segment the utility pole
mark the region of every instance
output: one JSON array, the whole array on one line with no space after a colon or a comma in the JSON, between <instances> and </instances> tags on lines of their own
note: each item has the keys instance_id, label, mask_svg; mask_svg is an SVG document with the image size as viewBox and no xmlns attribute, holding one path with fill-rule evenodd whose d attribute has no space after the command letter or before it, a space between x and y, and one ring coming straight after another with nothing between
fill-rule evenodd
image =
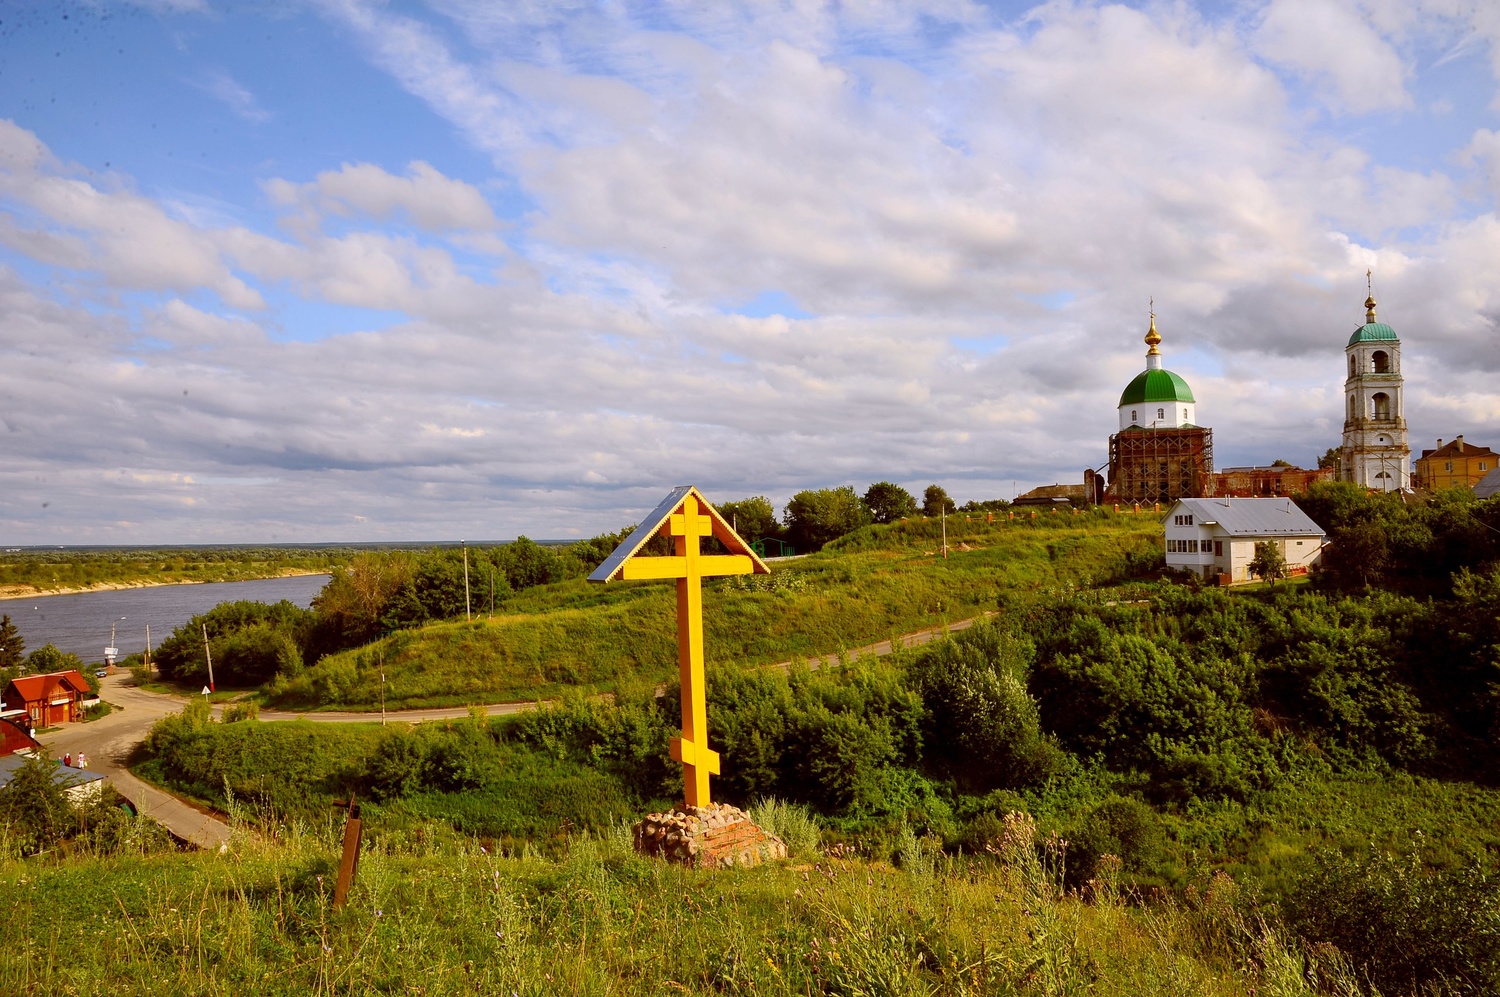
<instances>
[{"instance_id":1,"label":"utility pole","mask_svg":"<svg viewBox=\"0 0 1500 997\"><path fill-rule=\"evenodd\" d=\"M144 664L148 678L150 673L150 664L151 643L149 623L146 623L146 644L144 658Z\"/></svg>"},{"instance_id":2,"label":"utility pole","mask_svg":"<svg viewBox=\"0 0 1500 997\"><path fill-rule=\"evenodd\" d=\"M209 685L209 691L212 692L216 691L213 677L211 653L208 636L206 630L206 623L202 627L205 650L205 655L207 660Z\"/></svg>"},{"instance_id":3,"label":"utility pole","mask_svg":"<svg viewBox=\"0 0 1500 997\"><path fill-rule=\"evenodd\" d=\"M468 566L466 541L463 541L463 556L466 606L466 621L472 622L472 617L470 595L469 570Z\"/></svg>"},{"instance_id":4,"label":"utility pole","mask_svg":"<svg viewBox=\"0 0 1500 997\"><path fill-rule=\"evenodd\" d=\"M942 550L944 559L948 558L948 546L946 540L946 510L947 500L946 494L940 504L941 512L942 538Z\"/></svg>"}]
</instances>

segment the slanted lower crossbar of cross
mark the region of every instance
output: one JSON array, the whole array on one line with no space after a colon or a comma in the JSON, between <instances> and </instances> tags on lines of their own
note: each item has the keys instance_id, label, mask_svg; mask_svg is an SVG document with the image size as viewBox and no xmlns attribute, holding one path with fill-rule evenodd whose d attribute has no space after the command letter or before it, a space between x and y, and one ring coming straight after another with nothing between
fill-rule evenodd
<instances>
[{"instance_id":1,"label":"slanted lower crossbar of cross","mask_svg":"<svg viewBox=\"0 0 1500 997\"><path fill-rule=\"evenodd\" d=\"M674 540L675 556L632 558L623 565L623 579L675 579L677 584L677 625L681 687L682 737L671 740L671 757L684 765L685 802L692 806L710 805L709 776L720 773L720 755L708 748L704 668L701 582L702 578L753 573L752 559L743 555L705 555L700 552L700 539L713 534L713 518L700 512L697 498L690 493L665 524Z\"/></svg>"}]
</instances>

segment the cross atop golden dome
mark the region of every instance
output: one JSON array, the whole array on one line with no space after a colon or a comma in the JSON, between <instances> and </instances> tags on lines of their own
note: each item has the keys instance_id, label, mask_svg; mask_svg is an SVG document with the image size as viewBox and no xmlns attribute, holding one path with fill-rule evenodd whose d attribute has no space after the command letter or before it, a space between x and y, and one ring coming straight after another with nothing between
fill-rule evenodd
<instances>
[{"instance_id":1,"label":"cross atop golden dome","mask_svg":"<svg viewBox=\"0 0 1500 997\"><path fill-rule=\"evenodd\" d=\"M1144 338L1144 342L1149 346L1147 356L1156 356L1161 355L1158 346L1163 339L1155 327L1154 318L1154 298L1151 303L1150 320L1150 325L1147 333Z\"/></svg>"}]
</instances>

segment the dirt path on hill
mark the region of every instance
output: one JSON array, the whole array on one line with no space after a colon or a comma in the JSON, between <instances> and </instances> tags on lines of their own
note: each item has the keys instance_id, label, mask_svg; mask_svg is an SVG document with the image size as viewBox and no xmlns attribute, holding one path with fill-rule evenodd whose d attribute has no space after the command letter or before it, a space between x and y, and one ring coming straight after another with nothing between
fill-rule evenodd
<instances>
[{"instance_id":1,"label":"dirt path on hill","mask_svg":"<svg viewBox=\"0 0 1500 997\"><path fill-rule=\"evenodd\" d=\"M86 752L90 770L99 772L142 813L157 819L174 837L197 846L216 850L227 847L232 829L216 815L135 777L126 768L129 757L158 719L182 709L185 699L136 688L124 672L101 679L101 698L117 707L109 716L88 723L70 724L46 733L40 738L49 757ZM460 719L469 715L468 706L420 709L390 710L385 713L342 711L302 712L263 710L257 714L262 721L304 720L321 723L421 722ZM857 659L890 655L894 650L892 640L884 640L844 652L807 659L807 666L815 669ZM995 614L991 613L899 636L896 640L902 648L919 646L952 632L959 632ZM484 705L488 716L513 715L545 704L533 700ZM788 661L764 667L787 672L792 664ZM215 704L214 715L222 715L224 704Z\"/></svg>"},{"instance_id":2,"label":"dirt path on hill","mask_svg":"<svg viewBox=\"0 0 1500 997\"><path fill-rule=\"evenodd\" d=\"M918 631L895 638L903 648L919 646L952 633L959 632L996 615L992 610L977 617L952 622L947 624ZM892 640L886 640L854 649L843 654L842 658L851 662L864 657L890 655L893 651ZM841 655L832 654L809 659L808 666L814 670L824 666L831 666L840 663ZM767 666L786 672L792 667L789 661Z\"/></svg>"}]
</instances>

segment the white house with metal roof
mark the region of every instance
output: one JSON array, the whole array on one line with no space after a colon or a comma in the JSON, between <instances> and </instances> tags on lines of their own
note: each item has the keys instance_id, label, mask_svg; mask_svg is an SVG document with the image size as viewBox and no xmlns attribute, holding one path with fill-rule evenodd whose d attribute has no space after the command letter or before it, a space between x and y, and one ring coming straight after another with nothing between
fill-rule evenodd
<instances>
[{"instance_id":1,"label":"white house with metal roof","mask_svg":"<svg viewBox=\"0 0 1500 997\"><path fill-rule=\"evenodd\" d=\"M1164 517L1167 567L1191 571L1207 579L1224 579L1234 583L1254 580L1249 571L1257 542L1272 541L1278 545L1290 574L1303 574L1321 559L1326 540L1324 531L1288 498L1221 498L1182 498L1173 503Z\"/></svg>"}]
</instances>

